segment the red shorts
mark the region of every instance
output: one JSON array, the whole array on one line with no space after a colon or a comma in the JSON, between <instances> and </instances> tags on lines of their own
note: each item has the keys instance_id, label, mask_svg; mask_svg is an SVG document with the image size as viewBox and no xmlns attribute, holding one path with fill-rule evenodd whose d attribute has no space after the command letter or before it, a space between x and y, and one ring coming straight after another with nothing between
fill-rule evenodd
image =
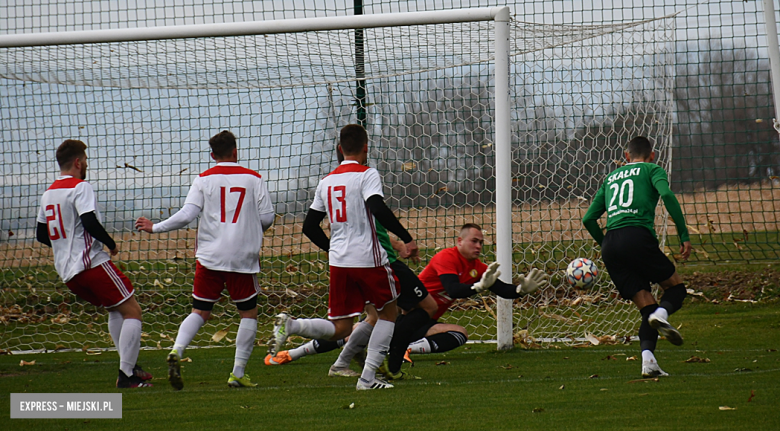
<instances>
[{"instance_id":1,"label":"red shorts","mask_svg":"<svg viewBox=\"0 0 780 431\"><path fill-rule=\"evenodd\" d=\"M259 290L256 274L249 274L211 270L203 266L196 260L196 267L193 290L193 297L199 300L209 302L215 302L219 300L222 291L226 288L231 298L235 302L242 302L250 299L258 294Z\"/></svg>"},{"instance_id":2,"label":"red shorts","mask_svg":"<svg viewBox=\"0 0 780 431\"><path fill-rule=\"evenodd\" d=\"M110 260L95 267L84 271L78 274L66 283L67 287L76 295L94 305L101 305L107 308L111 308L119 305L131 297L134 290L130 280L120 271L116 267Z\"/></svg>"},{"instance_id":3,"label":"red shorts","mask_svg":"<svg viewBox=\"0 0 780 431\"><path fill-rule=\"evenodd\" d=\"M398 280L389 264L380 267L368 268L347 268L330 266L330 279L328 319L336 319L353 317L362 313L366 303L371 303L379 310L399 296Z\"/></svg>"}]
</instances>

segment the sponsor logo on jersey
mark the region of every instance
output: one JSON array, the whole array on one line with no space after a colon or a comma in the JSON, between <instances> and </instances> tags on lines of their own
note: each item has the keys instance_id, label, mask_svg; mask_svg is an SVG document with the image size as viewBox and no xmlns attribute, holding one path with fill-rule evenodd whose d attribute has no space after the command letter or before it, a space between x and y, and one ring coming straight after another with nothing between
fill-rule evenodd
<instances>
[{"instance_id":1,"label":"sponsor logo on jersey","mask_svg":"<svg viewBox=\"0 0 780 431\"><path fill-rule=\"evenodd\" d=\"M608 178L607 183L611 183L618 180L632 176L639 175L640 171L639 167L621 171L612 175Z\"/></svg>"}]
</instances>

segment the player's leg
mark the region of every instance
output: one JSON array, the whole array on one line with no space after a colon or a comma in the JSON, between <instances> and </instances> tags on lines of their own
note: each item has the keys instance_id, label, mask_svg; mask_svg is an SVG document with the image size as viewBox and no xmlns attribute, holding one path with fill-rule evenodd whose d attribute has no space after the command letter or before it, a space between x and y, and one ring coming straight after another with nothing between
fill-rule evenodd
<instances>
[{"instance_id":1,"label":"player's leg","mask_svg":"<svg viewBox=\"0 0 780 431\"><path fill-rule=\"evenodd\" d=\"M299 335L308 338L318 338L333 340L338 340L350 335L354 319L353 315L330 320L319 318L294 318L284 313L280 313L276 319L273 331L273 339L270 354L275 356L276 352L280 352L288 337L292 335Z\"/></svg>"},{"instance_id":2,"label":"player's leg","mask_svg":"<svg viewBox=\"0 0 780 431\"><path fill-rule=\"evenodd\" d=\"M466 329L460 325L439 323L435 323L426 331L425 336L416 340L409 344L412 353L417 354L440 353L449 351L464 345L468 339L468 334Z\"/></svg>"},{"instance_id":3,"label":"player's leg","mask_svg":"<svg viewBox=\"0 0 780 431\"><path fill-rule=\"evenodd\" d=\"M368 301L376 306L379 317L369 338L365 365L356 386L358 390L391 388L391 385L381 380L376 379L376 371L382 363L388 351L398 313L396 302L398 294L398 280L389 265L375 268L367 268L360 272L360 287Z\"/></svg>"},{"instance_id":4,"label":"player's leg","mask_svg":"<svg viewBox=\"0 0 780 431\"><path fill-rule=\"evenodd\" d=\"M142 329L142 310L133 295L133 287L130 281L110 260L97 266L79 274L67 283L69 288L84 298L95 304L103 305L108 311L111 322L109 329L110 334L113 325L113 331L112 335L120 358L120 365L118 373L117 388L130 388L150 386L141 377L136 375L134 371L140 348L140 340Z\"/></svg>"},{"instance_id":5,"label":"player's leg","mask_svg":"<svg viewBox=\"0 0 780 431\"><path fill-rule=\"evenodd\" d=\"M307 338L337 340L350 335L354 318L362 313L365 302L360 292L353 292L351 287L354 283L351 278L351 272L357 268L341 268L330 265L329 304L328 320L319 318L309 319L302 318L296 319L282 312L278 315L274 326L272 343L270 347L270 353L274 355L279 352L289 336L294 334L303 336Z\"/></svg>"},{"instance_id":6,"label":"player's leg","mask_svg":"<svg viewBox=\"0 0 780 431\"><path fill-rule=\"evenodd\" d=\"M687 294L685 286L679 274L676 271L672 276L658 283L664 292L660 299L659 307L649 316L649 324L655 328L668 340L673 344L678 345L683 344L683 339L679 332L668 322L669 316L680 309Z\"/></svg>"},{"instance_id":7,"label":"player's leg","mask_svg":"<svg viewBox=\"0 0 780 431\"><path fill-rule=\"evenodd\" d=\"M224 282L219 273L205 268L197 260L193 288L193 307L190 314L180 323L173 347L167 357L169 383L177 390L183 389L183 380L181 374L180 359L184 357L185 350L203 325L208 321L215 302L219 299L221 292L224 288Z\"/></svg>"},{"instance_id":8,"label":"player's leg","mask_svg":"<svg viewBox=\"0 0 780 431\"><path fill-rule=\"evenodd\" d=\"M437 304L424 285L409 267L402 262L396 261L391 265L399 281L401 291L398 301L398 306L406 313L399 316L396 323L387 360L387 366L389 374L394 375L400 372L405 353L414 333L433 318L438 311Z\"/></svg>"},{"instance_id":9,"label":"player's leg","mask_svg":"<svg viewBox=\"0 0 780 431\"><path fill-rule=\"evenodd\" d=\"M607 232L602 243L602 257L606 267L621 296L634 302L640 312L642 318L639 330L640 348L643 360L642 365L642 376L647 377L668 376L659 366L654 355L659 333L650 323L650 316L659 308L650 290L650 281L657 277L667 278L674 273L674 267L658 247L658 242L647 229L639 227L627 227Z\"/></svg>"},{"instance_id":10,"label":"player's leg","mask_svg":"<svg viewBox=\"0 0 780 431\"><path fill-rule=\"evenodd\" d=\"M288 350L283 350L276 353L276 355L267 354L264 360L265 365L282 365L299 359L303 357L328 352L344 346L346 339L342 339L334 341L322 339L314 339L296 348Z\"/></svg>"},{"instance_id":11,"label":"player's leg","mask_svg":"<svg viewBox=\"0 0 780 431\"><path fill-rule=\"evenodd\" d=\"M642 377L654 377L669 376L659 366L654 355L658 338L658 331L650 325L649 318L653 312L657 310L658 306L653 296L649 290L649 283L648 290L640 290L633 296L632 300L639 310L642 318L638 334L640 342L640 349L642 357Z\"/></svg>"},{"instance_id":12,"label":"player's leg","mask_svg":"<svg viewBox=\"0 0 780 431\"><path fill-rule=\"evenodd\" d=\"M136 377L142 381L139 374L137 376L135 370L140 348L140 341L142 330L141 308L133 296L132 296L117 306L112 308L112 310L120 313L122 317L122 325L118 341L117 348L120 358L120 370L128 379L130 386L138 386L136 381L131 377Z\"/></svg>"},{"instance_id":13,"label":"player's leg","mask_svg":"<svg viewBox=\"0 0 780 431\"><path fill-rule=\"evenodd\" d=\"M246 367L254 347L257 330L257 295L260 289L257 280L256 274L228 273L224 273L227 290L237 307L238 313L241 318L236 338L236 350L234 360L234 366L228 380L228 385L232 387L253 387L257 386L245 372Z\"/></svg>"},{"instance_id":14,"label":"player's leg","mask_svg":"<svg viewBox=\"0 0 780 431\"><path fill-rule=\"evenodd\" d=\"M353 329L347 342L334 363L330 368L328 374L330 376L353 377L360 376L348 367L355 355L364 350L367 346L375 325L378 319L378 313L375 307L368 303L365 307L367 315L366 319L357 323Z\"/></svg>"}]
</instances>

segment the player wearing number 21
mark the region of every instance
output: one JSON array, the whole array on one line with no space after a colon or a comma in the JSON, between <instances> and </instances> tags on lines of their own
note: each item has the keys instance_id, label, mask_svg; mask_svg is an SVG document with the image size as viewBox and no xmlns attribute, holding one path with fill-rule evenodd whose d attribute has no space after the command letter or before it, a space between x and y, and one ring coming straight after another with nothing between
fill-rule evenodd
<instances>
[{"instance_id":1,"label":"player wearing number 21","mask_svg":"<svg viewBox=\"0 0 780 431\"><path fill-rule=\"evenodd\" d=\"M55 269L71 291L81 298L97 306L104 306L108 311L108 321L109 333L119 353L120 365L116 386L120 388L132 388L152 386L146 382L153 377L136 365L139 350L142 325L142 312L133 295L133 287L129 280L111 261L111 257L103 249L104 243L113 257L119 253L119 247L102 226L94 192L90 183L86 181L87 169L86 144L77 140L66 140L57 148L56 157L62 173L42 196L37 221L37 240L53 249Z\"/></svg>"},{"instance_id":2,"label":"player wearing number 21","mask_svg":"<svg viewBox=\"0 0 780 431\"><path fill-rule=\"evenodd\" d=\"M639 330L640 347L643 359L641 376L651 378L669 375L658 367L654 353L659 332L675 345L682 345L682 335L666 321L670 315L681 308L687 293L681 278L671 262L660 249L654 228L655 210L660 196L674 222L680 239L682 260L687 259L692 249L685 220L678 201L669 187L667 175L663 168L652 163L655 157L650 141L644 137L636 137L629 142L625 155L628 163L609 174L597 193L582 222L595 240L601 245L602 255L606 268L622 297L633 301L638 308L642 318ZM650 290L652 283L658 283L664 292L658 305ZM607 211L607 234L603 234L597 220Z\"/></svg>"},{"instance_id":3,"label":"player wearing number 21","mask_svg":"<svg viewBox=\"0 0 780 431\"><path fill-rule=\"evenodd\" d=\"M256 274L260 271L259 254L263 241L263 234L273 223L275 215L267 187L261 175L238 164L236 138L230 131L223 131L209 139L211 157L218 163L198 176L193 182L182 208L167 220L155 224L141 216L136 222L136 229L151 233L164 232L184 227L200 215L197 240L192 312L181 324L172 350L168 356L169 380L174 389L182 389L183 383L179 363L187 346L210 316L214 303L219 300L222 290L226 288L237 308L241 319L236 339L236 351L233 371L228 380L228 385L234 387L247 387L256 386L244 372L253 348L257 330L257 296L259 289Z\"/></svg>"}]
</instances>

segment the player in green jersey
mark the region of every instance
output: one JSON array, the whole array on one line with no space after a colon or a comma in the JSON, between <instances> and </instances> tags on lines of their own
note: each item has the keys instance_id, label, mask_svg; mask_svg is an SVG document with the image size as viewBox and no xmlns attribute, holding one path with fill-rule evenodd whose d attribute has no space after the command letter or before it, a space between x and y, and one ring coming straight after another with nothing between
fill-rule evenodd
<instances>
[{"instance_id":1,"label":"player in green jersey","mask_svg":"<svg viewBox=\"0 0 780 431\"><path fill-rule=\"evenodd\" d=\"M680 309L686 296L686 289L674 265L661 251L654 227L655 210L660 196L674 222L681 242L680 252L683 260L688 258L692 249L685 220L678 201L670 189L667 174L660 166L653 164L655 153L649 140L644 137L636 137L629 142L625 155L628 163L610 173L596 194L583 220L583 224L595 240L601 245L602 255L606 268L622 297L634 301L643 318L639 330L640 348L642 352L642 377L668 376L658 365L654 353L659 333L672 343L680 346L683 342L682 336L667 320L669 315ZM651 293L651 283L658 283L664 292L658 304ZM602 233L598 220L605 211L607 213L606 234Z\"/></svg>"}]
</instances>

